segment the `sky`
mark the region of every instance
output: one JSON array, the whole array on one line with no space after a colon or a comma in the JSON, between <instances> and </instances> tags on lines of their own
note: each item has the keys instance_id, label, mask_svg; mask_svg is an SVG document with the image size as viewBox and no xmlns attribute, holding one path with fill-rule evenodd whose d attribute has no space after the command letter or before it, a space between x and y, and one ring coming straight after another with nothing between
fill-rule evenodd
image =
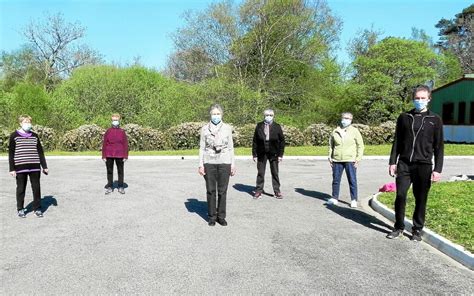
<instances>
[{"instance_id":1,"label":"sky","mask_svg":"<svg viewBox=\"0 0 474 296\"><path fill-rule=\"evenodd\" d=\"M82 42L101 53L107 63L126 64L132 62L135 57L140 57L140 62L148 68L164 69L168 56L173 52L173 44L170 35L184 25L182 15L187 10L204 11L208 5L218 1L208 0L52 0L0 0L0 51L9 52L20 48L25 41L20 32L31 21L44 19L47 14L61 13L68 22L79 22L86 30L86 35ZM339 48L335 54L340 62L349 63L349 58L346 49L348 41L356 35L359 30L372 27L385 33L381 37L393 36L410 38L412 27L425 30L436 42L438 31L434 26L442 18L450 19L470 5L472 0L414 0L360 0L326 0L334 14L341 18L343 22L340 38Z\"/></svg>"}]
</instances>

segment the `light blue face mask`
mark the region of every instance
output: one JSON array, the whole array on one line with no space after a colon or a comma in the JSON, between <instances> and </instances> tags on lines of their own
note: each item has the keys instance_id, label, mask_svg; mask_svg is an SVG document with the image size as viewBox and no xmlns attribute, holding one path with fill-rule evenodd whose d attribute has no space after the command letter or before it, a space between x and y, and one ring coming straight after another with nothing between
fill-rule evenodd
<instances>
[{"instance_id":1,"label":"light blue face mask","mask_svg":"<svg viewBox=\"0 0 474 296\"><path fill-rule=\"evenodd\" d=\"M23 130L23 131L28 132L30 131L32 127L31 123L23 123L22 122L21 127Z\"/></svg>"},{"instance_id":2,"label":"light blue face mask","mask_svg":"<svg viewBox=\"0 0 474 296\"><path fill-rule=\"evenodd\" d=\"M211 115L211 122L216 125L220 123L222 118L222 116L220 115Z\"/></svg>"},{"instance_id":3,"label":"light blue face mask","mask_svg":"<svg viewBox=\"0 0 474 296\"><path fill-rule=\"evenodd\" d=\"M348 127L351 123L352 121L348 119L342 119L341 122L342 127L344 128Z\"/></svg>"},{"instance_id":4,"label":"light blue face mask","mask_svg":"<svg viewBox=\"0 0 474 296\"><path fill-rule=\"evenodd\" d=\"M423 110L428 107L429 100L413 100L413 103L416 110L419 111Z\"/></svg>"},{"instance_id":5,"label":"light blue face mask","mask_svg":"<svg viewBox=\"0 0 474 296\"><path fill-rule=\"evenodd\" d=\"M113 120L112 123L112 125L116 127L119 126L119 121L117 120Z\"/></svg>"}]
</instances>

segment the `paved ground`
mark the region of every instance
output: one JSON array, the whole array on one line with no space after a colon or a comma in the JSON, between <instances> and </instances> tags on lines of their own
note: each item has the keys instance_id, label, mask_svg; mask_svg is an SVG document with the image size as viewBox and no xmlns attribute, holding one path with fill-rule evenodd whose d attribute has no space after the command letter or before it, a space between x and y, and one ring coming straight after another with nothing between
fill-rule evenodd
<instances>
[{"instance_id":1,"label":"paved ground","mask_svg":"<svg viewBox=\"0 0 474 296\"><path fill-rule=\"evenodd\" d=\"M252 200L248 192L254 186L256 170L254 163L249 160L238 160L238 175L231 179L228 197L228 227L207 227L204 179L197 175L197 160L130 160L126 165L127 192L123 197L115 192L110 196L104 196L105 166L100 160L49 159L50 175L42 178L43 205L46 210L44 219L37 219L30 213L25 220L15 217L15 182L7 173L7 162L0 159L0 199L1 233L0 263L1 294L157 294L389 294L474 294L474 273L441 254L424 243L414 243L407 239L391 241L384 238L389 226L370 209L350 209L344 202L337 207L325 207L324 200L330 192L330 170L326 161L285 160L281 168L282 189L286 197L281 201L267 196L261 200ZM375 192L380 185L388 181L386 160L365 160L359 170L360 197L367 196ZM474 160L446 160L445 178L457 173L474 174ZM343 199L348 201L348 187L345 179L342 187ZM267 188L270 192L270 180L267 175ZM27 202L31 202L31 194L28 190Z\"/></svg>"}]
</instances>

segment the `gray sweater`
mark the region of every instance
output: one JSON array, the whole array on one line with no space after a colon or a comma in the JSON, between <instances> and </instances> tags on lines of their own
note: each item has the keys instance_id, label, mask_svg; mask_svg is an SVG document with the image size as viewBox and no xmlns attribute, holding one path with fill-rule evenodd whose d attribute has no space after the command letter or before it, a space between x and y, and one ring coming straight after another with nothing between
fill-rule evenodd
<instances>
[{"instance_id":1,"label":"gray sweater","mask_svg":"<svg viewBox=\"0 0 474 296\"><path fill-rule=\"evenodd\" d=\"M202 127L200 137L199 164L201 168L205 163L211 164L229 164L234 165L234 148L232 136L232 127L229 125L222 122L217 125L209 123Z\"/></svg>"}]
</instances>

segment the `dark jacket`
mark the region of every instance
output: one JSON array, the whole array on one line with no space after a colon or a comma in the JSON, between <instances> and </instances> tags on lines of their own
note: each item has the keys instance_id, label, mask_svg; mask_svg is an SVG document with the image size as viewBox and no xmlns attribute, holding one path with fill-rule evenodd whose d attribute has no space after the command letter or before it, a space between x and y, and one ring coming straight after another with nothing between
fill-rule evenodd
<instances>
[{"instance_id":1,"label":"dark jacket","mask_svg":"<svg viewBox=\"0 0 474 296\"><path fill-rule=\"evenodd\" d=\"M104 135L102 151L102 158L123 158L128 159L128 140L126 134L124 130L118 127L113 127L108 129Z\"/></svg>"},{"instance_id":2,"label":"dark jacket","mask_svg":"<svg viewBox=\"0 0 474 296\"><path fill-rule=\"evenodd\" d=\"M274 159L279 157L283 157L285 145L285 141L283 132L281 127L278 123L274 122L270 126L270 133L268 147L269 149L267 153L265 150L265 136L264 129L265 123L261 122L256 125L253 139L252 152L253 157L261 157L266 154L269 159Z\"/></svg>"},{"instance_id":3,"label":"dark jacket","mask_svg":"<svg viewBox=\"0 0 474 296\"><path fill-rule=\"evenodd\" d=\"M434 171L441 173L442 172L444 153L443 126L441 118L436 114L428 110L427 114L423 119L422 124L417 134L415 134L413 126L414 120L415 108L400 115L397 120L394 142L393 143L389 163L391 165L396 164L398 159L408 162L432 164L432 159L434 155Z\"/></svg>"},{"instance_id":4,"label":"dark jacket","mask_svg":"<svg viewBox=\"0 0 474 296\"><path fill-rule=\"evenodd\" d=\"M29 136L22 136L17 130L10 135L9 144L9 171L35 170L43 168L43 169L47 169L47 165L42 145L39 138L37 134L33 132L29 133L28 132Z\"/></svg>"}]
</instances>

